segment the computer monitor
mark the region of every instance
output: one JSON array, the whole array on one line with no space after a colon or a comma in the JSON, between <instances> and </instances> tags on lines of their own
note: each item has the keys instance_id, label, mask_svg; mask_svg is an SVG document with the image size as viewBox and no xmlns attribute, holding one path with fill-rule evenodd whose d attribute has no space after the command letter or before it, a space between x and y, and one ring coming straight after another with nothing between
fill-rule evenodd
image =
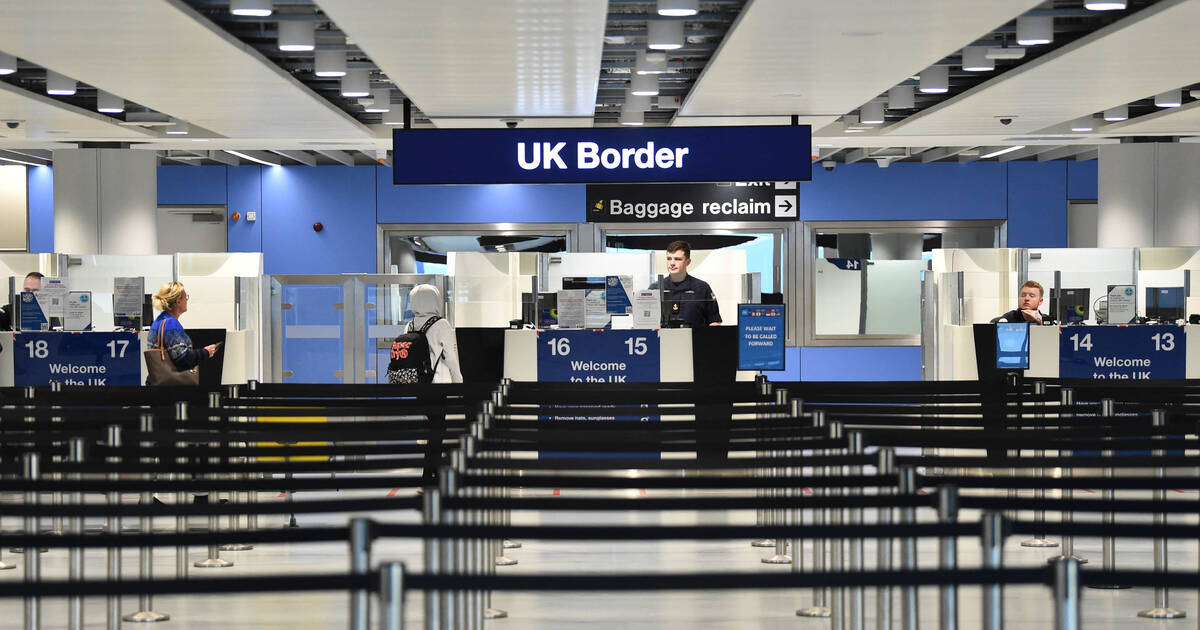
<instances>
[{"instance_id":1,"label":"computer monitor","mask_svg":"<svg viewBox=\"0 0 1200 630\"><path fill-rule=\"evenodd\" d=\"M1023 370L1029 368L1029 322L1019 323L996 323L996 368L1003 370Z\"/></svg>"},{"instance_id":2,"label":"computer monitor","mask_svg":"<svg viewBox=\"0 0 1200 630\"><path fill-rule=\"evenodd\" d=\"M1164 322L1172 322L1186 318L1184 287L1146 287L1145 313L1148 319Z\"/></svg>"},{"instance_id":3,"label":"computer monitor","mask_svg":"<svg viewBox=\"0 0 1200 630\"><path fill-rule=\"evenodd\" d=\"M1054 313L1057 321L1065 323L1079 323L1089 319L1090 295L1090 288L1064 288L1059 291L1058 298L1055 302Z\"/></svg>"}]
</instances>

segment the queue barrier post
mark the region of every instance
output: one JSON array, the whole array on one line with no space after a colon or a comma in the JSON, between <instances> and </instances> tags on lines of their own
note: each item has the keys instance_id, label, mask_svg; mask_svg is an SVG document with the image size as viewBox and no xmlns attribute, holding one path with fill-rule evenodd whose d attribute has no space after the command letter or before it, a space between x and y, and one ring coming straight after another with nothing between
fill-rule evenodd
<instances>
[{"instance_id":1,"label":"queue barrier post","mask_svg":"<svg viewBox=\"0 0 1200 630\"><path fill-rule=\"evenodd\" d=\"M74 595L68 598L68 630L84 630L84 601L82 596ZM74 546L69 549L68 556L68 563L69 581L74 582L82 582L84 578L84 548ZM75 464L82 464L85 460L86 440L81 437L73 437L68 440L68 460ZM84 534L84 520L82 516L72 516L69 520L69 529L72 535L80 536ZM71 492L71 500L74 505L81 505L83 501L83 493L79 491ZM82 480L82 473L76 472L70 475L72 481L78 482Z\"/></svg>"},{"instance_id":2,"label":"queue barrier post","mask_svg":"<svg viewBox=\"0 0 1200 630\"><path fill-rule=\"evenodd\" d=\"M226 518L226 531L235 536L241 528L241 515L232 512ZM247 551L253 549L253 545L235 542L217 545L218 551ZM220 409L223 405L221 391L210 391L208 397L209 409ZM238 396L238 385L226 385L226 397L235 400ZM230 504L237 504L240 497L240 492L232 488L228 493L228 500ZM247 479L246 473L230 473L230 479ZM232 463L233 457L227 457L226 462ZM226 447L232 447L233 443L227 443ZM239 457L238 461L244 461L244 457ZM213 420L220 420L214 416ZM234 421L230 417L229 422ZM254 491L248 491L248 495Z\"/></svg>"},{"instance_id":3,"label":"queue barrier post","mask_svg":"<svg viewBox=\"0 0 1200 630\"><path fill-rule=\"evenodd\" d=\"M111 584L121 580L121 547L114 546L106 548L107 579ZM121 599L119 595L107 595L106 600L106 630L118 630L121 623L120 609L121 605ZM118 424L107 425L106 438L106 446L114 449L122 447L122 426ZM121 527L121 518L110 514L106 519L106 533L113 535L119 534ZM106 502L109 507L121 504L120 492L113 491L106 494ZM119 464L122 460L118 457L108 457L107 464ZM119 473L113 472L108 474L108 480L113 481L119 480Z\"/></svg>"},{"instance_id":4,"label":"queue barrier post","mask_svg":"<svg viewBox=\"0 0 1200 630\"><path fill-rule=\"evenodd\" d=\"M876 630L890 630L892 619L892 594L891 587L887 585L881 585L876 588ZM877 571L890 571L892 567L892 538L880 538L877 542ZM882 475L896 475L895 453L894 449L890 447L880 449L877 453L877 474ZM877 522L881 525L891 525L893 518L893 510L888 507L879 507L877 511ZM895 491L881 487L877 490L880 495L893 495Z\"/></svg>"},{"instance_id":5,"label":"queue barrier post","mask_svg":"<svg viewBox=\"0 0 1200 630\"><path fill-rule=\"evenodd\" d=\"M1059 547L1059 543L1046 538L1043 533L1038 533L1032 538L1025 540L1020 543L1022 547L1043 548ZM1033 394L1039 398L1035 403L1039 411L1034 416L1040 418L1044 417L1043 409L1045 402L1040 399L1046 395L1046 382L1038 380L1033 382ZM1039 526L1038 532L1044 532L1041 526L1045 525L1045 508L1039 507L1034 513L1035 521ZM1044 500L1046 495L1046 489L1040 487L1035 490L1035 495L1038 500ZM1039 465L1036 469L1036 478L1045 479L1045 465ZM1038 458L1044 458L1046 450L1038 449L1034 451L1034 456Z\"/></svg>"},{"instance_id":6,"label":"queue barrier post","mask_svg":"<svg viewBox=\"0 0 1200 630\"><path fill-rule=\"evenodd\" d=\"M902 630L919 630L919 617L918 587L913 585L906 585L901 588L901 626ZM901 568L906 571L915 571L917 567L917 539L911 535L901 540ZM910 466L903 466L898 469L897 493L902 496L913 496L916 492L916 470ZM904 524L913 525L917 523L916 507L906 507L901 509L901 520Z\"/></svg>"},{"instance_id":7,"label":"queue barrier post","mask_svg":"<svg viewBox=\"0 0 1200 630\"><path fill-rule=\"evenodd\" d=\"M831 589L831 630L844 630L846 618L846 587L836 586ZM830 540L831 547L831 570L843 573L846 569L846 538L834 538ZM827 425L828 430L827 437L831 440L837 440L844 437L842 422L833 421ZM835 507L832 511L832 525L839 526L843 525L845 521L845 514L843 509ZM841 496L844 492L839 488L832 488L830 493L834 496ZM835 467L839 476L846 474L844 465Z\"/></svg>"},{"instance_id":8,"label":"queue barrier post","mask_svg":"<svg viewBox=\"0 0 1200 630\"><path fill-rule=\"evenodd\" d=\"M188 574L188 547L184 543L176 546L176 579L186 579ZM175 402L175 420L177 424L188 422L188 409L187 402ZM188 530L188 516L181 513L175 516L175 530L177 534L185 534ZM189 500L188 492L177 491L175 497L176 504L180 506L186 505ZM176 450L182 450L187 447L187 442L175 442ZM176 463L181 464L188 464L188 457L176 457ZM174 477L181 480L188 476L181 472ZM152 444L142 441L143 448L149 448Z\"/></svg>"},{"instance_id":9,"label":"queue barrier post","mask_svg":"<svg viewBox=\"0 0 1200 630\"><path fill-rule=\"evenodd\" d=\"M851 586L848 592L849 618L851 630L864 630L865 617L864 604L864 588L860 586ZM849 563L850 571L854 573L861 573L864 569L864 558L863 539L859 535L849 539ZM847 435L847 453L853 456L861 456L864 451L863 433L856 431L849 431ZM847 509L850 525L855 526L861 525L863 521L863 509L858 507ZM859 477L862 473L862 466L856 465L850 467L850 476ZM848 491L851 496L860 497L862 493L862 487L853 487Z\"/></svg>"},{"instance_id":10,"label":"queue barrier post","mask_svg":"<svg viewBox=\"0 0 1200 630\"><path fill-rule=\"evenodd\" d=\"M433 526L442 524L441 492L438 487L426 488L422 496L422 521L424 525ZM441 591L429 589L424 591L424 616L426 630L441 630L443 626L443 616L441 604ZM443 540L432 537L425 537L422 541L425 572L431 575L437 575L443 572L442 555L441 550Z\"/></svg>"},{"instance_id":11,"label":"queue barrier post","mask_svg":"<svg viewBox=\"0 0 1200 630\"><path fill-rule=\"evenodd\" d=\"M1074 418L1075 394L1074 389L1065 387L1060 389L1060 405L1059 418ZM1075 553L1074 542L1074 536L1066 535L1062 539L1062 555L1047 559L1052 563L1055 559L1068 557L1076 559L1080 564L1086 564L1089 560ZM1074 512L1070 509L1065 509L1061 511L1061 523L1068 525L1072 524L1074 520ZM1067 480L1073 479L1073 468L1067 466L1062 468L1062 479ZM1059 451L1065 461L1069 463L1070 459L1075 454L1072 450ZM1074 489L1069 487L1064 490L1064 497L1069 501L1074 500Z\"/></svg>"},{"instance_id":12,"label":"queue barrier post","mask_svg":"<svg viewBox=\"0 0 1200 630\"><path fill-rule=\"evenodd\" d=\"M27 596L23 598L24 610L24 630L40 630L42 609L40 596ZM36 549L30 549L30 553L25 553L24 580L26 584L37 584L41 582L41 558ZM40 476L40 455L34 451L23 454L22 460L23 478L28 481L36 481ZM25 516L24 521L24 530L26 535L34 536L38 534L38 518L34 516ZM36 507L39 503L38 493L34 491L27 491L24 498L27 505Z\"/></svg>"},{"instance_id":13,"label":"queue barrier post","mask_svg":"<svg viewBox=\"0 0 1200 630\"><path fill-rule=\"evenodd\" d=\"M1137 613L1138 617L1154 619L1168 619L1185 618L1186 612L1169 606L1169 592L1166 586L1155 586L1154 591L1154 605L1151 609L1142 610ZM1153 540L1153 554L1154 572L1158 574L1165 574L1168 570L1168 539L1160 537ZM1164 410L1156 409L1151 412L1152 426L1160 428L1166 425L1166 414ZM1167 521L1167 513L1157 512L1153 518L1154 525L1159 526L1165 525ZM1161 486L1153 492L1156 502L1162 503L1166 501L1166 492ZM1155 476L1162 481L1165 476L1165 468L1160 466L1156 468ZM1165 451L1161 449L1152 450L1153 457L1165 457ZM1165 439L1164 435L1156 434L1153 439Z\"/></svg>"},{"instance_id":14,"label":"queue barrier post","mask_svg":"<svg viewBox=\"0 0 1200 630\"><path fill-rule=\"evenodd\" d=\"M207 546L207 558L195 562L193 566L200 568L225 568L234 566L234 562L220 557L221 544L214 541ZM220 534L220 516L212 512L207 518L207 529L209 534ZM217 409L220 405L220 393L212 390L208 395L209 409ZM209 494L210 500L210 506L219 504L219 491L211 490ZM219 466L221 462L220 457L209 457L207 461L210 465ZM217 481L221 474L215 472L208 475L209 480ZM216 415L209 415L209 422L220 423L220 417ZM209 449L221 448L221 444L216 442L209 442Z\"/></svg>"},{"instance_id":15,"label":"queue barrier post","mask_svg":"<svg viewBox=\"0 0 1200 630\"><path fill-rule=\"evenodd\" d=\"M370 556L371 546L374 536L375 523L372 519L358 517L351 520L349 530L350 564L351 573L359 575L367 575L370 570ZM369 589L355 589L350 592L350 615L349 626L351 630L367 630L369 623Z\"/></svg>"},{"instance_id":16,"label":"queue barrier post","mask_svg":"<svg viewBox=\"0 0 1200 630\"><path fill-rule=\"evenodd\" d=\"M487 539L480 562L483 575L492 575L496 574L496 564L491 560L498 554L502 554L508 540ZM487 430L489 430L494 416L486 412L478 415L478 421L472 428L474 438L468 446L467 457L478 455L477 441L482 440ZM509 615L506 611L492 606L492 592L488 590L483 593L483 619L505 618ZM481 516L485 524L503 526L508 525L509 512L505 510L484 510ZM507 487L491 487L479 490L479 496L492 497L503 497L507 491ZM483 468L482 473L489 474L502 473L507 476L510 472L506 469L491 469ZM505 452L498 453L493 450L488 457L494 458L503 457ZM512 543L512 548L521 548L521 543Z\"/></svg>"},{"instance_id":17,"label":"queue barrier post","mask_svg":"<svg viewBox=\"0 0 1200 630\"><path fill-rule=\"evenodd\" d=\"M830 617L832 612L827 603L827 592L826 587L814 586L812 593L812 605L796 611L796 615L802 617L823 618ZM813 573L820 573L825 570L826 550L827 545L825 538L816 538L813 542ZM828 521L828 508L818 508L812 510L813 521L815 526L824 526ZM826 426L826 414L824 410L812 410L812 427L821 428ZM825 488L814 488L814 495L823 495L828 492ZM822 475L829 476L829 466L822 467ZM823 450L821 454L828 454L829 450ZM814 474L817 472L814 466Z\"/></svg>"},{"instance_id":18,"label":"queue barrier post","mask_svg":"<svg viewBox=\"0 0 1200 630\"><path fill-rule=\"evenodd\" d=\"M983 564L984 568L999 570L1003 568L1003 546L1007 531L1006 520L1002 512L990 511L981 514ZM1004 630L1004 609L1003 586L998 583L983 585L982 612L983 630Z\"/></svg>"},{"instance_id":19,"label":"queue barrier post","mask_svg":"<svg viewBox=\"0 0 1200 630\"><path fill-rule=\"evenodd\" d=\"M170 620L169 614L154 611L152 593L141 593L139 597L138 610L123 617L124 622L150 623ZM139 565L139 581L151 581L153 577L153 545L143 545L138 549ZM139 430L144 436L153 432L155 428L155 416L149 412L139 415ZM139 518L139 531L145 536L153 533L153 518L142 514ZM153 493L144 490L140 495L139 503L143 506L151 506L154 502ZM155 443L143 439L139 444L143 454L153 453ZM140 458L141 464L153 464L158 460L147 455ZM154 477L153 473L146 473L142 475L144 481L151 481ZM186 548L181 546L176 550L182 549L186 568ZM118 565L117 572L119 578L119 554L117 558ZM177 519L177 533L182 533L178 529L179 516ZM114 560L110 554L110 564Z\"/></svg>"},{"instance_id":20,"label":"queue barrier post","mask_svg":"<svg viewBox=\"0 0 1200 630\"><path fill-rule=\"evenodd\" d=\"M774 547L774 555L761 559L761 563L772 564L793 564L793 557L788 552L788 537L780 535L773 539L763 539L762 542L767 543ZM758 511L765 512L767 526L794 526L794 521L790 518L790 511L785 509L774 508ZM791 488L775 487L764 489L761 496L769 496L776 499L791 495ZM777 466L770 468L755 468L769 478L778 478L788 472L783 468ZM789 393L786 389L774 390L776 405L788 406ZM792 451L771 450L765 453L770 457L776 458L782 455L792 456ZM757 454L762 455L764 451L759 450Z\"/></svg>"},{"instance_id":21,"label":"queue barrier post","mask_svg":"<svg viewBox=\"0 0 1200 630\"><path fill-rule=\"evenodd\" d=\"M939 587L939 630L956 630L959 626L958 621L958 586L953 584L945 584ZM938 488L938 521L943 524L951 524L957 521L959 505L958 498L958 490L955 486L945 485ZM938 539L939 549L939 569L953 571L957 570L957 536L943 536Z\"/></svg>"},{"instance_id":22,"label":"queue barrier post","mask_svg":"<svg viewBox=\"0 0 1200 630\"><path fill-rule=\"evenodd\" d=\"M401 562L391 562L381 565L379 591L380 603L379 630L405 630L405 565Z\"/></svg>"},{"instance_id":23,"label":"queue barrier post","mask_svg":"<svg viewBox=\"0 0 1200 630\"><path fill-rule=\"evenodd\" d=\"M1106 572L1115 571L1116 551L1116 538L1110 535L1102 537L1102 569ZM1099 402L1099 413L1102 418L1110 418L1115 417L1115 400L1111 398L1101 398ZM1108 463L1104 469L1104 479L1111 480L1114 476L1114 469L1111 462L1116 453L1111 448L1100 451ZM1117 584L1107 584L1089 583L1087 588L1100 589L1127 589L1129 585ZM1106 501L1112 501L1115 497L1115 492L1111 483L1106 483L1107 487L1102 492L1102 498ZM1106 525L1112 525L1115 521L1115 515L1112 511L1103 513L1102 522ZM1112 441L1111 435L1104 435L1103 440Z\"/></svg>"},{"instance_id":24,"label":"queue barrier post","mask_svg":"<svg viewBox=\"0 0 1200 630\"><path fill-rule=\"evenodd\" d=\"M1055 615L1055 630L1081 630L1082 626L1081 614L1080 565L1077 561L1071 558L1061 558L1055 560L1053 564L1053 591Z\"/></svg>"}]
</instances>

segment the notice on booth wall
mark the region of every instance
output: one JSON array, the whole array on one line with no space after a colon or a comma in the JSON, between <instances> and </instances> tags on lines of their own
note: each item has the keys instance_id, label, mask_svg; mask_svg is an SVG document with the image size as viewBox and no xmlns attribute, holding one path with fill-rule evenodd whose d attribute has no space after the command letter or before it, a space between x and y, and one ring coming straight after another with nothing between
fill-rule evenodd
<instances>
[{"instance_id":1,"label":"notice on booth wall","mask_svg":"<svg viewBox=\"0 0 1200 630\"><path fill-rule=\"evenodd\" d=\"M629 313L632 304L630 297L633 293L633 277L629 275L608 275L606 279L606 307L608 313L621 315Z\"/></svg>"},{"instance_id":2,"label":"notice on booth wall","mask_svg":"<svg viewBox=\"0 0 1200 630\"><path fill-rule=\"evenodd\" d=\"M141 320L144 289L144 279L140 277L114 277L113 308L114 322L117 327L138 329L142 324Z\"/></svg>"},{"instance_id":3,"label":"notice on booth wall","mask_svg":"<svg viewBox=\"0 0 1200 630\"><path fill-rule=\"evenodd\" d=\"M1125 324L1133 322L1136 317L1136 310L1135 291L1133 285L1111 285L1107 295L1107 319L1110 324Z\"/></svg>"},{"instance_id":4,"label":"notice on booth wall","mask_svg":"<svg viewBox=\"0 0 1200 630\"><path fill-rule=\"evenodd\" d=\"M633 329L655 329L661 326L661 291L656 289L636 291L633 295L632 305Z\"/></svg>"},{"instance_id":5,"label":"notice on booth wall","mask_svg":"<svg viewBox=\"0 0 1200 630\"><path fill-rule=\"evenodd\" d=\"M68 288L64 279L57 277L43 277L42 282L42 288L36 292L38 301L42 309L43 314L48 318L64 318Z\"/></svg>"},{"instance_id":6,"label":"notice on booth wall","mask_svg":"<svg viewBox=\"0 0 1200 630\"><path fill-rule=\"evenodd\" d=\"M92 331L92 295L90 291L69 291L67 297L63 325L64 331Z\"/></svg>"},{"instance_id":7,"label":"notice on booth wall","mask_svg":"<svg viewBox=\"0 0 1200 630\"><path fill-rule=\"evenodd\" d=\"M606 301L606 291L603 289L586 289L585 306L585 327L593 329L606 328L609 324L609 318Z\"/></svg>"},{"instance_id":8,"label":"notice on booth wall","mask_svg":"<svg viewBox=\"0 0 1200 630\"><path fill-rule=\"evenodd\" d=\"M742 304L738 305L738 370L785 370L785 307L781 305Z\"/></svg>"},{"instance_id":9,"label":"notice on booth wall","mask_svg":"<svg viewBox=\"0 0 1200 630\"><path fill-rule=\"evenodd\" d=\"M37 331L46 330L48 326L48 318L42 309L36 292L28 291L22 291L19 296L20 304L20 314L19 329L22 331Z\"/></svg>"},{"instance_id":10,"label":"notice on booth wall","mask_svg":"<svg viewBox=\"0 0 1200 630\"><path fill-rule=\"evenodd\" d=\"M558 290L557 296L558 328L583 328L585 321L585 290L581 289Z\"/></svg>"}]
</instances>

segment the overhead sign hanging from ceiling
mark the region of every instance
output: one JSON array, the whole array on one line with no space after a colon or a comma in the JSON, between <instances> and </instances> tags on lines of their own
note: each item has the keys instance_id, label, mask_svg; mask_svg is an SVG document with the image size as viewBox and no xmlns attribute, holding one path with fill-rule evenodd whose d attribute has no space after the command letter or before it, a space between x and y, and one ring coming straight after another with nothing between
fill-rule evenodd
<instances>
[{"instance_id":1,"label":"overhead sign hanging from ceiling","mask_svg":"<svg viewBox=\"0 0 1200 630\"><path fill-rule=\"evenodd\" d=\"M779 221L798 221L798 187L796 181L743 181L717 184L677 184L658 186L607 184L590 185L586 186L587 221L595 223L617 222L622 223Z\"/></svg>"},{"instance_id":2,"label":"overhead sign hanging from ceiling","mask_svg":"<svg viewBox=\"0 0 1200 630\"><path fill-rule=\"evenodd\" d=\"M489 184L664 183L809 180L811 176L811 127L795 126L557 129L423 129L393 130L393 172L396 185Z\"/></svg>"}]
</instances>

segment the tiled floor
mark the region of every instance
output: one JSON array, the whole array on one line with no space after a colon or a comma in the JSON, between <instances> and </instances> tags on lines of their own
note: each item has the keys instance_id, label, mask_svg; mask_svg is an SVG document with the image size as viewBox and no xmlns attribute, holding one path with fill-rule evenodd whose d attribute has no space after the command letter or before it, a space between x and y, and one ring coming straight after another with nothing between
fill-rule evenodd
<instances>
[{"instance_id":1,"label":"tiled floor","mask_svg":"<svg viewBox=\"0 0 1200 630\"><path fill-rule=\"evenodd\" d=\"M614 593L495 593L492 604L510 612L507 619L488 621L487 627L521 629L608 628L750 629L828 628L830 621L796 617L794 611L811 603L811 591L768 591ZM768 572L791 571L790 567L761 564L771 550L750 547L749 541L689 542L605 542L589 543L525 540L523 548L508 552L520 564L498 569L503 574L722 571ZM291 595L177 596L156 598L155 608L173 617L157 627L203 630L346 628L349 597L344 593L321 593ZM192 577L274 574L291 571L344 571L349 568L345 544L265 544L251 551L224 553L237 564L227 569L190 569ZM1085 629L1195 627L1197 591L1172 592L1171 604L1189 613L1189 619L1153 622L1135 617L1138 610L1152 606L1151 589L1104 591L1086 590L1083 597ZM514 524L605 524L616 527L634 524L754 524L754 512L514 513ZM1005 612L1008 628L1051 628L1053 609L1049 591L1042 586L1007 588ZM417 571L421 565L420 543L407 540L385 540L374 546L374 561L403 560ZM1059 550L1022 548L1018 539L1009 539L1005 547L1006 566L1040 566ZM1151 541L1122 539L1118 547L1119 568L1150 568ZM962 588L960 604L960 628L980 628L980 589ZM1172 569L1197 571L1197 550L1195 541L1175 544L1171 549ZM921 627L937 628L937 591L933 588L921 588ZM66 577L66 551L56 550L43 555L44 574L49 580ZM21 628L22 602L0 599L0 628ZM60 599L44 602L45 628L66 628L66 602ZM104 628L104 600L89 597L86 610L87 628ZM961 566L978 566L980 551L973 539L963 539L959 544ZM164 549L155 556L155 573L160 577L174 576L174 553ZM1099 563L1100 543L1096 539L1076 540L1076 552ZM102 577L104 564L102 550L87 553L88 577ZM935 540L924 540L920 547L921 567L936 566ZM347 514L300 518L301 527L345 522ZM409 627L421 627L421 597L409 598ZM874 628L874 591L866 591L866 628ZM416 514L381 514L381 521L416 522ZM136 576L136 552L124 554L126 576ZM22 570L0 571L0 583L22 580ZM282 517L263 518L263 527L281 527ZM125 597L122 609L127 613L137 606L136 598ZM866 544L868 567L873 566L874 544ZM1175 500L1197 500L1195 493L1175 495ZM978 513L963 512L962 520L977 521ZM560 496L580 496L581 492L564 489ZM16 519L6 518L3 526L15 529ZM203 549L194 548L192 560L203 557ZM5 550L5 560L22 561ZM649 491L649 497L676 493Z\"/></svg>"}]
</instances>

